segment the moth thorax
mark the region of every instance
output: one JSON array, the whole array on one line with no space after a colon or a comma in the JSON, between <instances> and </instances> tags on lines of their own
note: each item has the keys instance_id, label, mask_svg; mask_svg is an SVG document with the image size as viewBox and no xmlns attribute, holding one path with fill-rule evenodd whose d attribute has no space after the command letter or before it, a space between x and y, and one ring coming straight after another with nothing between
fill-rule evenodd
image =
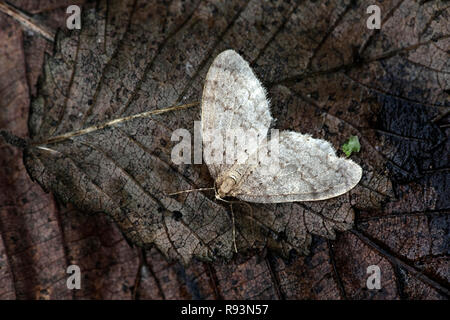
<instances>
[{"instance_id":1,"label":"moth thorax","mask_svg":"<svg viewBox=\"0 0 450 320\"><path fill-rule=\"evenodd\" d=\"M237 172L230 172L226 175L222 177L224 178L219 178L217 182L218 188L218 196L221 198L225 197L230 195L230 192L236 184L239 179L240 179L241 175Z\"/></svg>"},{"instance_id":2,"label":"moth thorax","mask_svg":"<svg viewBox=\"0 0 450 320\"><path fill-rule=\"evenodd\" d=\"M218 196L221 198L226 197L232 189L236 183L236 181L231 177L228 177L224 178L218 188Z\"/></svg>"}]
</instances>

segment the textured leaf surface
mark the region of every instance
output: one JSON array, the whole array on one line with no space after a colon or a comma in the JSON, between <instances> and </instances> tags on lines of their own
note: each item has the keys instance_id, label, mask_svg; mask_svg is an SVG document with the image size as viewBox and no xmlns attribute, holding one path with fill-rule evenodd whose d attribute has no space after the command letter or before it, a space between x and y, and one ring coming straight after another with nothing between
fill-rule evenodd
<instances>
[{"instance_id":1,"label":"textured leaf surface","mask_svg":"<svg viewBox=\"0 0 450 320\"><path fill-rule=\"evenodd\" d=\"M228 5L221 8L223 14L210 25L204 12L212 14L217 7L212 3L188 3L176 8L166 7L163 14L153 17L155 5L147 5L136 11L133 3L121 3L110 6L107 17L101 9L85 10L82 30L78 32L59 33L56 44L59 51L44 64L44 78L38 96L32 104L30 123L33 141L52 150L34 147L28 149L25 158L30 175L66 203L72 203L85 212L104 212L114 219L130 242L146 247L155 244L166 256L188 262L194 256L205 259L230 258L233 251L231 225L228 207L201 193L192 193L175 197L166 196L171 191L184 190L211 185L210 179L202 177L196 167L176 167L171 161L170 128L187 128L192 130L194 120L199 120L199 108L166 113L149 118L137 119L68 139L51 143L44 143L53 137L114 119L177 104L196 97L212 58L229 45L226 40L233 35L242 37L244 22L248 23L246 15L260 7L262 18L276 22L282 17L267 17L268 4ZM335 230L344 231L353 225L354 213L348 194L330 201L307 204L296 203L273 206L255 206L255 210L239 210L237 247L242 251L260 247L278 248L286 256L291 252L307 253L312 233L335 239ZM392 191L388 178L369 169L366 175L373 175L384 182L376 187L381 200ZM207 33L208 39L195 55L187 54L190 42L198 41ZM154 30L166 24L168 29L160 37L159 51L152 51L153 41L159 42ZM273 5L277 11L292 10L291 6L280 4ZM246 37L254 37L257 30L245 30ZM369 200L363 195L358 206L364 207ZM177 46L181 55L173 57L173 46ZM198 72L192 75L185 69L188 65ZM246 46L234 47L245 54ZM172 30L174 38L164 38ZM138 35L145 31L145 41ZM289 90L283 86L279 86L280 91Z\"/></svg>"},{"instance_id":2,"label":"textured leaf surface","mask_svg":"<svg viewBox=\"0 0 450 320\"><path fill-rule=\"evenodd\" d=\"M335 231L348 229L351 225L345 218L357 213L355 232L340 234L335 242L314 238L310 255L285 261L275 256L241 258L229 264L205 264L197 262L187 269L177 264L169 264L153 249L143 256L130 249L100 212L107 212L132 242L143 244L154 243L168 256L187 261L193 254L200 257L231 256L231 227L228 207L214 201L209 193L197 193L167 199L166 192L209 186L213 183L203 166L173 166L170 161L170 135L173 128L192 128L193 120L199 120L199 110L191 108L129 123L49 146L59 152L58 156L29 149L26 160L30 175L65 203L74 203L79 210L96 214L85 218L72 209L59 211L50 199L46 199L49 217L44 218L42 209L31 209L20 202L17 190L38 189L24 194L41 207L46 196L25 177L1 188L8 192L3 202L1 261L6 261L5 278L10 285L5 295L55 297L69 294L64 288L64 262L86 263L86 270L107 269L113 279L124 278L121 291L114 281L100 280L100 273L90 272L88 276L100 282L83 289L87 297L198 298L442 298L448 296L448 199L446 195L448 158L448 68L448 9L439 2L388 1L381 5L386 15L381 32L373 33L363 28L366 4L341 1L325 6L312 2L264 4L256 2L232 4L193 3L152 6L137 4L100 4L96 10L86 11L81 32L59 32L55 54L46 60L37 98L33 101L29 128L32 140L37 141L121 116L198 100L206 71L213 58L224 49L232 47L247 59L268 88L278 128L296 130L329 140L338 148L350 134L361 137L361 152L351 157L364 167L363 181L350 194L325 202L277 205L255 205L251 216L246 206L237 207L240 250L268 246L288 255L291 249L304 250L313 233L333 239ZM381 292L365 291L365 266L376 263L380 265L387 279ZM36 277L26 278L26 261L42 261L42 250L51 251L52 269L45 272L34 266ZM2 87L10 83L18 84L24 98L19 103L25 111L28 99L25 76L13 82L11 77L2 79ZM2 115L2 127L10 126L17 135L26 136L25 124L14 124L14 114ZM19 27L5 18L16 38L16 47L1 48L7 52L21 51ZM27 221L12 217L11 211L40 213ZM4 146L5 150L16 153L2 159L9 169L20 151ZM95 259L90 255L97 255L104 264L89 266ZM105 231L94 232L95 221L105 227ZM10 111L19 102L4 100ZM17 60L16 67L25 75L22 62ZM32 225L41 226L47 232L39 232ZM24 237L23 229L30 230L29 237ZM24 174L19 164L15 171Z\"/></svg>"}]
</instances>

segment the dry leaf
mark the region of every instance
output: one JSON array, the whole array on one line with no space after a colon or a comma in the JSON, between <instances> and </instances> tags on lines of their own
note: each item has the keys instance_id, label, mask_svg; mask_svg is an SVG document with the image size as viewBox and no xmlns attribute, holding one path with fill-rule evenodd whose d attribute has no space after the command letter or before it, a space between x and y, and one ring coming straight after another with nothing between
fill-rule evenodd
<instances>
[{"instance_id":1,"label":"dry leaf","mask_svg":"<svg viewBox=\"0 0 450 320\"><path fill-rule=\"evenodd\" d=\"M197 37L211 28L219 33L224 31L220 20L211 25L203 14L214 8L211 4L201 3L198 8L192 5L181 8L168 8L167 17L148 18L154 7L150 5L139 10L139 16L148 11L143 20L133 18L128 31L120 21L128 18L132 7L122 3L110 8L109 18L94 10L86 11L81 32L60 32L57 37L57 53L46 60L44 78L38 96L32 104L30 127L35 145L27 150L25 160L29 172L46 190L50 190L65 203L70 202L84 212L105 212L113 219L131 242L144 247L155 245L168 256L187 262L194 256L205 259L232 257L232 237L229 207L217 202L207 194L191 193L174 198L166 195L172 191L192 189L201 186L212 186L209 180L205 180L197 168L192 166L175 166L170 158L172 128L193 128L193 121L199 119L199 110L192 108L139 118L103 128L102 124L115 119L178 104L199 91L192 84L200 84L215 52L226 45L226 41L213 47L207 44L195 57L184 55L181 46L179 58L170 55L172 47L186 40L194 27ZM285 255L295 251L307 254L312 233L334 239L336 230L343 231L352 227L354 214L349 193L331 200L308 204L298 203L262 206L254 206L254 210L240 207L237 220L237 244L239 251L267 246L278 249ZM375 197L370 194L376 192L379 199L370 205L375 206L391 191L388 178L377 173L368 165L362 186L354 193L363 194L356 205L364 208ZM143 44L139 35L147 31L157 42L158 36L148 32L152 27L165 24L177 34L177 42L168 41L159 52L152 52L152 41ZM97 130L67 139L53 138L92 126L100 126ZM178 17L185 9L194 15L179 29L183 20ZM344 136L353 128L341 126L338 136ZM198 71L194 76L190 75L188 65ZM106 22L108 34L102 33ZM285 87L278 88L290 96ZM331 120L336 127L339 120ZM231 14L222 19L234 18Z\"/></svg>"},{"instance_id":2,"label":"dry leaf","mask_svg":"<svg viewBox=\"0 0 450 320\"><path fill-rule=\"evenodd\" d=\"M254 217L267 225L256 224L257 247L267 243L288 253L292 247L303 248L301 241L291 246L286 240L313 231L321 233L320 217L333 217L335 213L357 210L356 228L361 232L340 234L336 242L313 241L311 256L297 259L291 264L272 258L277 280L270 281L270 268L256 258L229 266L214 265L219 296L230 298L324 298L329 297L366 298L442 298L448 295L448 252L445 242L447 220L445 210L449 205L446 189L448 142L445 128L449 103L448 48L448 10L442 1L386 1L379 5L387 15L380 32L371 32L364 28L366 3L346 1L323 4L315 2L261 4L255 1L246 5L239 2L219 5L195 2L149 7L137 3L131 20L132 4L111 4L107 11L102 2L97 13L89 13L81 33L60 31L54 57L47 58L38 96L33 103L29 130L34 141L119 117L198 100L206 71L213 57L226 48L235 48L246 58L269 90L278 127L305 132L329 140L337 149L351 134L360 136L361 153L352 155L365 169L362 184L347 197L316 203L253 207ZM124 170L114 171L108 156L121 161L122 169L130 170L136 183L142 183L148 176L159 177L165 192L213 185L204 166L175 167L170 164L170 131L177 127L191 128L194 119L199 119L199 110L190 109L112 130L108 130L51 146L70 155L57 162L47 154L41 159L32 153L27 154L28 168L33 177L59 198L74 202L81 210L113 207L121 201L127 205L137 204L129 199L136 189ZM63 283L55 280L58 269L64 278L64 263L56 229L41 229L41 218L55 226L58 213L48 205L48 218L42 210L40 220L22 220L7 209L12 206L19 212L35 212L45 201L36 188L10 178L1 181L15 186L14 203L3 202L0 259L10 256L5 273L14 272L13 289L2 292L31 296L35 283L55 291L39 291L41 295L56 295L64 291ZM160 287L162 297L211 297L210 286L202 281L208 270L197 264L198 271L187 269L183 279L172 266L162 267L156 252L152 249L150 261L159 265L150 279L169 278ZM183 209L194 204L201 216L207 212L229 223L228 208L214 202L209 193L177 198ZM362 264L379 262L389 277L382 291L374 293L362 290L366 276ZM37 277L30 279L24 267L36 259L35 250L51 251L56 262L49 271L40 267L48 264L42 260L33 270ZM103 188L113 197L103 204L105 195L98 197L99 187L83 195L79 183L104 182L110 180L96 172L113 174L117 179ZM239 225L245 230L255 230L246 207L242 205ZM70 260L83 256L83 246L69 242ZM26 189L26 199L41 198L27 209L17 194ZM155 180L146 192L160 200ZM118 129L143 144L136 149ZM319 216L317 224L305 225L302 218ZM135 167L127 159L129 149L143 151L133 156ZM63 216L65 235L70 234L70 218ZM91 144L106 153L96 158L99 153L80 142ZM252 239L240 240L242 249L252 246ZM141 291L156 286L149 281L141 284ZM12 122L22 117L14 111L15 116L2 118ZM165 220L180 218L176 210ZM27 130L20 126L17 135L25 136ZM103 289L88 287L87 291L100 293ZM17 104L5 99L10 111ZM86 217L86 221L104 221L96 217ZM396 197L386 198L393 195L391 181L396 187ZM7 163L16 163L14 152ZM130 229L143 228L140 221ZM24 242L23 227L29 231ZM148 152L143 158L152 160L134 161ZM137 260L125 254L123 260ZM169 256L179 257L172 248ZM229 253L222 243L223 255ZM90 180L80 180L82 173ZM117 243L112 238L103 243ZM184 294L177 295L178 285ZM33 221L33 229L25 221ZM104 162L111 167L100 168Z\"/></svg>"}]
</instances>

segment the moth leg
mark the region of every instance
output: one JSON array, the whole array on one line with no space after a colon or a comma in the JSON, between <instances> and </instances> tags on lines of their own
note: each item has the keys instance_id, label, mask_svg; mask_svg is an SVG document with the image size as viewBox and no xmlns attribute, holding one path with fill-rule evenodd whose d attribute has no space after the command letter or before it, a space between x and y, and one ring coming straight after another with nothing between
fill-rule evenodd
<instances>
[{"instance_id":1,"label":"moth leg","mask_svg":"<svg viewBox=\"0 0 450 320\"><path fill-rule=\"evenodd\" d=\"M240 203L244 203L250 210L251 222L251 228L254 234L256 233L255 230L255 222L253 214L253 209L251 205L246 202L243 201Z\"/></svg>"},{"instance_id":2,"label":"moth leg","mask_svg":"<svg viewBox=\"0 0 450 320\"><path fill-rule=\"evenodd\" d=\"M233 203L243 204L248 207L251 219L251 228L254 233L255 231L255 221L253 213L253 209L251 205L248 203L244 201L233 201Z\"/></svg>"},{"instance_id":3,"label":"moth leg","mask_svg":"<svg viewBox=\"0 0 450 320\"><path fill-rule=\"evenodd\" d=\"M230 204L232 223L232 232L234 248L235 252L238 253L236 242L236 229L235 218L233 209L232 204L236 202L237 201L229 201L218 197L215 198L226 203L228 203Z\"/></svg>"},{"instance_id":4,"label":"moth leg","mask_svg":"<svg viewBox=\"0 0 450 320\"><path fill-rule=\"evenodd\" d=\"M232 219L232 231L233 239L234 249L236 253L238 252L236 242L236 231L235 220L234 213L233 209L232 202L230 202L231 215Z\"/></svg>"},{"instance_id":5,"label":"moth leg","mask_svg":"<svg viewBox=\"0 0 450 320\"><path fill-rule=\"evenodd\" d=\"M238 252L236 242L236 227L234 213L232 206L233 203L242 204L246 205L249 209L250 210L251 222L251 227L254 232L255 230L255 223L253 214L253 210L252 206L248 203L244 201L231 201L223 199L219 197L216 197L216 199L224 202L230 204L232 222L233 226L232 232L233 234L233 238L235 251L236 253Z\"/></svg>"}]
</instances>

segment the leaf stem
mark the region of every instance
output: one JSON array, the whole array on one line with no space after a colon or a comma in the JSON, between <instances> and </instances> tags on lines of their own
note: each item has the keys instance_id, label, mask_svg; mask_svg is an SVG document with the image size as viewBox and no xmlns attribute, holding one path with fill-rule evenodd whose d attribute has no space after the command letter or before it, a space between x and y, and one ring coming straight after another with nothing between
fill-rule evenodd
<instances>
[{"instance_id":1,"label":"leaf stem","mask_svg":"<svg viewBox=\"0 0 450 320\"><path fill-rule=\"evenodd\" d=\"M64 134L52 137L44 141L37 142L30 144L33 146L38 146L52 144L56 143L75 137L87 134L93 132L122 123L128 121L140 118L147 118L156 115L168 112L186 109L201 104L198 102L194 102L192 103L175 106L168 107L168 108L153 110L129 116L121 118L111 120L105 123L92 126L82 129L74 131L69 132Z\"/></svg>"},{"instance_id":2,"label":"leaf stem","mask_svg":"<svg viewBox=\"0 0 450 320\"><path fill-rule=\"evenodd\" d=\"M34 19L30 16L22 11L3 1L0 1L0 11L10 16L23 25L25 29L33 31L47 40L54 43L55 35L55 31L44 25L41 25L38 21Z\"/></svg>"}]
</instances>

